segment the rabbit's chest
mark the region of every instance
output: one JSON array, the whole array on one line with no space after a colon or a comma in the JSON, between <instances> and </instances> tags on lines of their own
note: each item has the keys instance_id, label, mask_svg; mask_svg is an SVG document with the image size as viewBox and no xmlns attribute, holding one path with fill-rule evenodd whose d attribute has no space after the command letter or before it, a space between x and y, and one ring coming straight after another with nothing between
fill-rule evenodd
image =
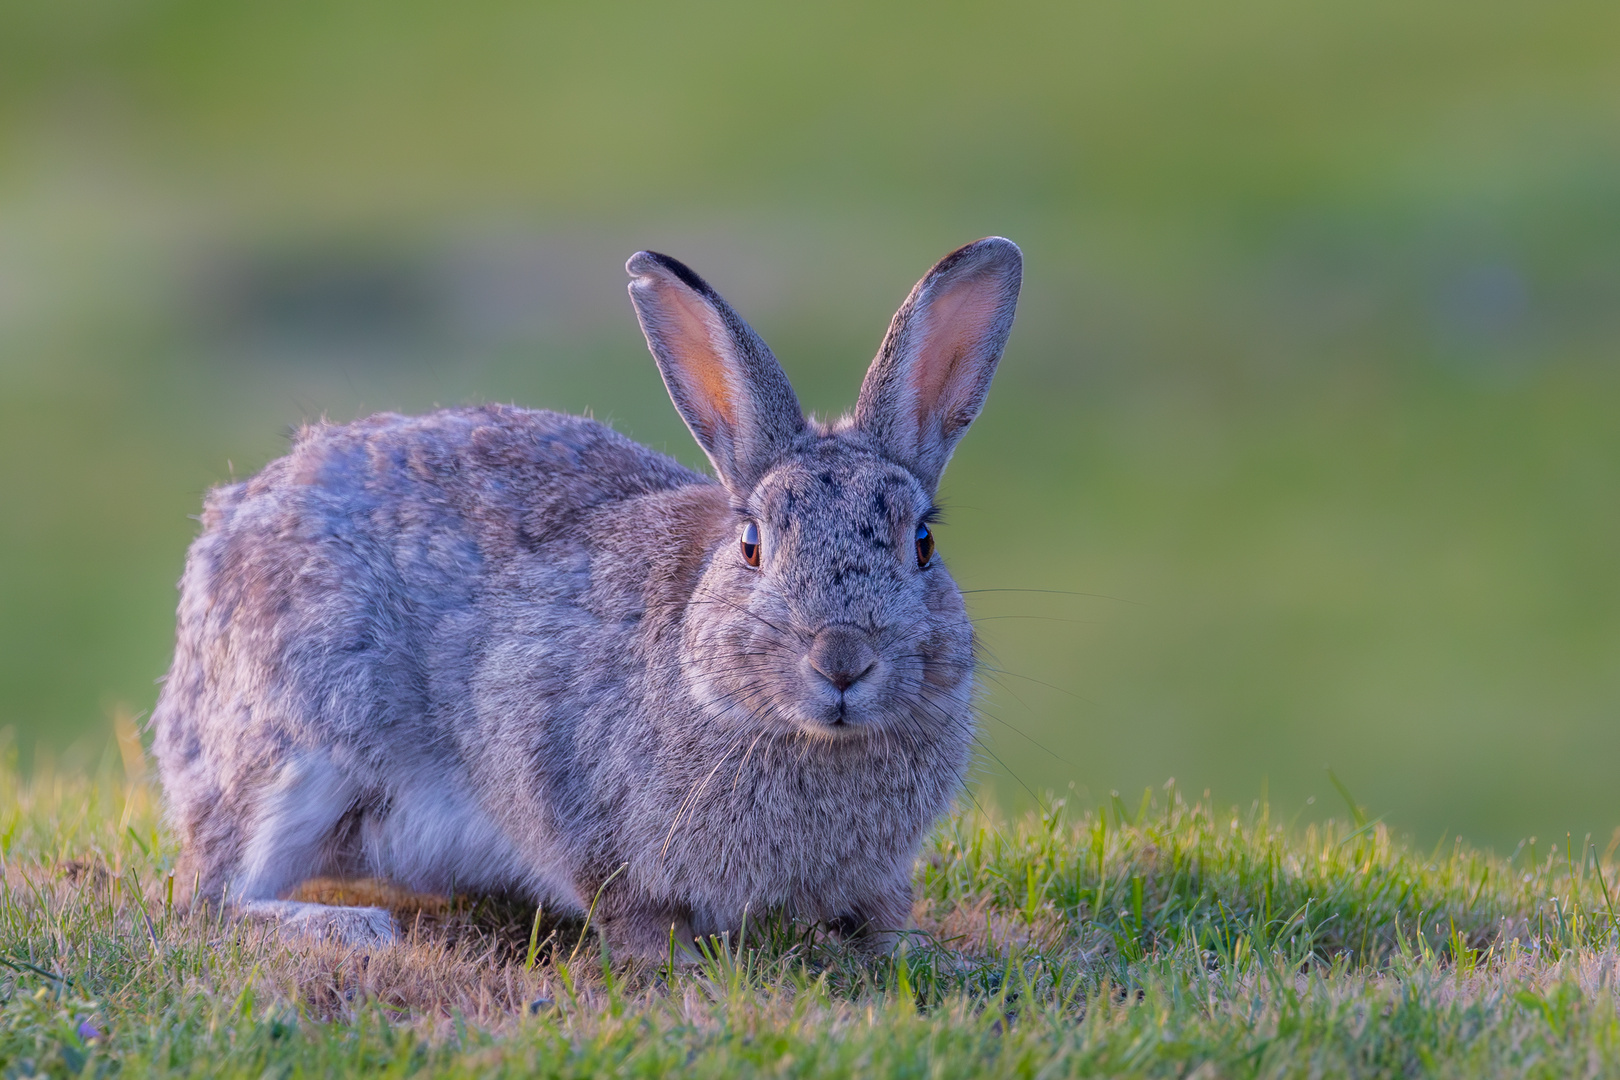
<instances>
[{"instance_id":1,"label":"rabbit's chest","mask_svg":"<svg viewBox=\"0 0 1620 1080\"><path fill-rule=\"evenodd\" d=\"M801 910L836 905L906 871L924 831L953 798L960 772L956 762L937 752L876 760L824 762L783 760L747 774L716 776L709 782L719 789L710 794L699 791L676 804L670 830L660 841L659 860L669 867L665 885L721 907L788 905Z\"/></svg>"}]
</instances>

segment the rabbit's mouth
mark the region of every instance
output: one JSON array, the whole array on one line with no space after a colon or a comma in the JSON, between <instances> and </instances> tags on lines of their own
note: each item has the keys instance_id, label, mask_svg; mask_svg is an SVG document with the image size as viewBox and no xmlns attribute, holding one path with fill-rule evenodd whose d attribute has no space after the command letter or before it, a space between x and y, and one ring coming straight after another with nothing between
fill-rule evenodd
<instances>
[{"instance_id":1,"label":"rabbit's mouth","mask_svg":"<svg viewBox=\"0 0 1620 1080\"><path fill-rule=\"evenodd\" d=\"M835 729L842 728L851 728L858 726L851 715L850 707L844 693L840 692L837 697L836 705L832 707L829 714L823 717L820 722L826 727Z\"/></svg>"},{"instance_id":2,"label":"rabbit's mouth","mask_svg":"<svg viewBox=\"0 0 1620 1080\"><path fill-rule=\"evenodd\" d=\"M906 708L911 689L898 675L893 665L877 658L863 669L859 678L841 687L813 669L802 675L796 698L795 718L802 728L829 735L842 736L894 727L901 717L914 711ZM914 722L900 726L916 727Z\"/></svg>"},{"instance_id":3,"label":"rabbit's mouth","mask_svg":"<svg viewBox=\"0 0 1620 1080\"><path fill-rule=\"evenodd\" d=\"M790 639L767 637L750 623L741 624L751 636L718 644L700 640L689 647L687 672L696 703L742 729L795 732L816 739L846 740L873 737L910 741L944 739L967 725L965 684L971 665L957 662L953 653L910 635L881 627L875 629L839 620ZM719 663L703 662L710 656L743 657Z\"/></svg>"},{"instance_id":4,"label":"rabbit's mouth","mask_svg":"<svg viewBox=\"0 0 1620 1080\"><path fill-rule=\"evenodd\" d=\"M852 701L849 692L835 692L830 695L816 694L801 700L799 708L792 710L800 726L820 731L833 732L849 732L871 726L873 718L870 709L861 707L860 701Z\"/></svg>"},{"instance_id":5,"label":"rabbit's mouth","mask_svg":"<svg viewBox=\"0 0 1620 1080\"><path fill-rule=\"evenodd\" d=\"M813 722L822 727L846 729L871 723L872 708L884 695L889 673L871 637L863 628L847 623L831 623L814 635L798 666L803 703Z\"/></svg>"}]
</instances>

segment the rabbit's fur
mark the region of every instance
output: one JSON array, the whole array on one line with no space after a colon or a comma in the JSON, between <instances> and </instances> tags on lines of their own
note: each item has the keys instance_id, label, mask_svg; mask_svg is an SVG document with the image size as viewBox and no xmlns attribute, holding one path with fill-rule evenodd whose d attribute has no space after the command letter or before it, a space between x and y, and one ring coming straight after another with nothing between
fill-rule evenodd
<instances>
[{"instance_id":1,"label":"rabbit's fur","mask_svg":"<svg viewBox=\"0 0 1620 1080\"><path fill-rule=\"evenodd\" d=\"M596 920L616 951L662 957L672 940L729 930L774 908L884 941L909 920L911 866L924 833L955 796L970 756L973 638L960 593L938 557L919 567L916 537L952 448L981 407L1013 318L1023 261L1011 242L991 237L946 256L919 284L896 316L851 415L830 423L807 420L771 351L717 294L678 261L643 251L628 262L633 303L672 398L717 469L718 483L585 418L492 405L304 428L289 453L249 480L212 491L182 579L176 653L152 721L170 815L183 840L182 888L196 882L199 897L308 927L325 910L280 900L307 877L377 876L423 891L502 891L580 913L597 899ZM759 567L739 547L750 525L759 532Z\"/></svg>"}]
</instances>

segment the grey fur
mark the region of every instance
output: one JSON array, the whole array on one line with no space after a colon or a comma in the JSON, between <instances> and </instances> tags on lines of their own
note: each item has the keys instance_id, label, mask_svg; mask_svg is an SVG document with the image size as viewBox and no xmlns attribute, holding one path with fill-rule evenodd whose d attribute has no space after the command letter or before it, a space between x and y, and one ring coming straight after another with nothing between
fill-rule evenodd
<instances>
[{"instance_id":1,"label":"grey fur","mask_svg":"<svg viewBox=\"0 0 1620 1080\"><path fill-rule=\"evenodd\" d=\"M314 926L312 912L274 904L308 877L377 876L420 891L499 890L581 912L601 888L597 919L616 950L659 957L677 936L727 931L770 908L869 932L876 944L908 923L911 867L923 834L958 791L970 752L973 639L960 594L939 558L919 569L913 540L951 446L981 402L1011 320L1011 302L970 306L976 325L937 326L936 285L975 274L1016 295L1017 247L993 237L946 257L911 295L867 378L854 419L805 421L771 352L711 289L675 260L642 252L631 259L632 297L671 394L715 463L724 487L587 419L492 405L304 428L289 453L249 480L212 491L181 582L176 654L152 721L170 816L184 843L180 882L245 911ZM949 332L961 345L933 417L895 390L906 341ZM669 333L671 302L719 335ZM746 565L738 541L750 520L761 530L761 567ZM370 917L334 916L328 932L360 934Z\"/></svg>"}]
</instances>

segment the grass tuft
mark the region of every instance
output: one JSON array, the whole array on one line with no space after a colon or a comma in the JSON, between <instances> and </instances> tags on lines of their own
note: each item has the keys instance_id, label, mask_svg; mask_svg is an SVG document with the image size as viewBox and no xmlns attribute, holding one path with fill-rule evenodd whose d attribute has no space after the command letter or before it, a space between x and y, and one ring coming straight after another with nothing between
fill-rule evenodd
<instances>
[{"instance_id":1,"label":"grass tuft","mask_svg":"<svg viewBox=\"0 0 1620 1080\"><path fill-rule=\"evenodd\" d=\"M889 959L863 957L812 927L760 912L743 937L709 940L697 965L614 963L587 926L501 897L416 897L379 882L311 882L306 898L384 904L408 929L402 944L374 949L278 938L273 930L174 907L169 875L176 853L150 787L112 774L21 776L0 772L0 1069L8 1076L400 1076L901 1075L978 1076L1562 1075L1620 1070L1614 865L1590 843L1527 844L1505 860L1446 840L1427 852L1402 844L1345 795L1351 818L1288 828L1261 802L1239 811L1185 799L1173 787L1084 812L1060 804L1010 823L971 811L945 821L918 862L917 929Z\"/></svg>"}]
</instances>

